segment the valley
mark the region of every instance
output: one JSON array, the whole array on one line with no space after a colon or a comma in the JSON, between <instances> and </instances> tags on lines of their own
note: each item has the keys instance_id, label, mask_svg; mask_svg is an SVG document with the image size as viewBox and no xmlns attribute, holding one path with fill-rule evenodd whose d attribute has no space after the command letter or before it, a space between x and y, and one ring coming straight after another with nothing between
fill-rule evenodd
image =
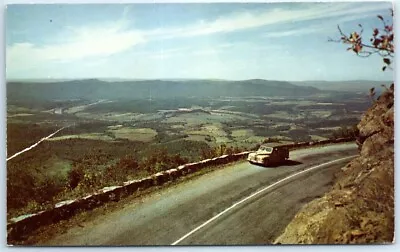
<instances>
[{"instance_id":1,"label":"valley","mask_svg":"<svg viewBox=\"0 0 400 252\"><path fill-rule=\"evenodd\" d=\"M226 95L222 95L221 82L210 81L208 89L198 86L199 81L176 82L166 93L160 92L159 87L164 85L163 81L147 81L124 83L101 82L93 84L94 79L70 82L44 83L8 83L7 118L7 157L27 147L60 128L65 128L33 149L9 161L7 165L8 175L7 185L8 213L9 218L26 213L45 209L55 202L86 194L105 186L119 184L127 180L138 178L187 163L221 155L255 149L263 142L276 142L287 143L320 140L355 135L354 126L371 103L369 97L362 93L319 90L315 88L295 86L291 84L257 80L242 81L234 84L233 91L225 86ZM259 95L255 94L254 89L259 89ZM151 91L151 95L141 95ZM239 87L244 88L237 94Z\"/></svg>"}]
</instances>

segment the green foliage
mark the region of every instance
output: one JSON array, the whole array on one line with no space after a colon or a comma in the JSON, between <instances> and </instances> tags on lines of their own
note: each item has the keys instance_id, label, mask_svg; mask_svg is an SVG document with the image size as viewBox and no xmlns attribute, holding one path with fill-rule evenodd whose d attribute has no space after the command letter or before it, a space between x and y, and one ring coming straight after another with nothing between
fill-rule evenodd
<instances>
[{"instance_id":1,"label":"green foliage","mask_svg":"<svg viewBox=\"0 0 400 252\"><path fill-rule=\"evenodd\" d=\"M310 138L308 130L302 129L293 129L288 132L288 136L295 142L306 142L311 141L311 136Z\"/></svg>"},{"instance_id":2,"label":"green foliage","mask_svg":"<svg viewBox=\"0 0 400 252\"><path fill-rule=\"evenodd\" d=\"M10 156L16 153L21 150L30 146L38 141L42 138L56 131L59 127L53 125L43 124L42 125L36 124L7 123L7 155Z\"/></svg>"},{"instance_id":3,"label":"green foliage","mask_svg":"<svg viewBox=\"0 0 400 252\"><path fill-rule=\"evenodd\" d=\"M216 151L214 148L210 148L209 147L205 148L202 148L201 151L201 158L203 159L207 159L217 156Z\"/></svg>"},{"instance_id":4,"label":"green foliage","mask_svg":"<svg viewBox=\"0 0 400 252\"><path fill-rule=\"evenodd\" d=\"M87 164L83 166L81 162L72 168L69 174L69 185L72 190L78 191L93 191L105 186L119 184L130 179L139 178L142 176L153 174L157 172L173 168L183 164L188 163L187 159L183 158L178 154L169 154L166 149L155 149L151 155L143 157L140 161L132 155L127 155L118 159L115 163L104 168Z\"/></svg>"},{"instance_id":5,"label":"green foliage","mask_svg":"<svg viewBox=\"0 0 400 252\"><path fill-rule=\"evenodd\" d=\"M227 155L231 155L233 154L242 152L244 150L236 146L227 146L226 144L222 144L220 145L213 147L215 148L210 147L201 149L201 159L208 159L213 158L218 156Z\"/></svg>"},{"instance_id":6,"label":"green foliage","mask_svg":"<svg viewBox=\"0 0 400 252\"><path fill-rule=\"evenodd\" d=\"M76 188L81 181L83 180L85 174L82 168L83 167L75 166L69 171L68 175L69 187L72 189Z\"/></svg>"},{"instance_id":7,"label":"green foliage","mask_svg":"<svg viewBox=\"0 0 400 252\"><path fill-rule=\"evenodd\" d=\"M150 173L153 173L173 168L186 163L189 161L185 158L181 158L180 154L176 154L170 155L166 149L162 148L161 149L157 149L149 156L143 159L140 165L141 168L146 170Z\"/></svg>"},{"instance_id":8,"label":"green foliage","mask_svg":"<svg viewBox=\"0 0 400 252\"><path fill-rule=\"evenodd\" d=\"M269 138L264 139L263 143L279 143L280 141L280 139L272 137L267 137Z\"/></svg>"},{"instance_id":9,"label":"green foliage","mask_svg":"<svg viewBox=\"0 0 400 252\"><path fill-rule=\"evenodd\" d=\"M51 176L45 176L39 169L23 169L26 167L19 167L13 166L12 169L8 169L7 174L7 206L8 214L11 214L20 208L25 207L29 209L33 206L41 206L52 201L55 196L63 190L64 182L62 178Z\"/></svg>"},{"instance_id":10,"label":"green foliage","mask_svg":"<svg viewBox=\"0 0 400 252\"><path fill-rule=\"evenodd\" d=\"M308 128L315 128L334 127L339 127L345 125L353 125L358 123L359 121L359 119L355 118L345 118L343 119L331 120L321 121L313 122L315 121L306 122L305 125Z\"/></svg>"},{"instance_id":11,"label":"green foliage","mask_svg":"<svg viewBox=\"0 0 400 252\"><path fill-rule=\"evenodd\" d=\"M101 133L105 132L108 128L106 127L110 124L109 122L92 120L89 122L85 121L73 124L67 128L61 131L58 135L62 136L63 135L74 135L88 133Z\"/></svg>"},{"instance_id":12,"label":"green foliage","mask_svg":"<svg viewBox=\"0 0 400 252\"><path fill-rule=\"evenodd\" d=\"M356 137L359 135L359 131L356 124L352 126L347 126L349 127L343 126L341 126L341 128L336 130L333 132L331 137L332 139L343 138Z\"/></svg>"},{"instance_id":13,"label":"green foliage","mask_svg":"<svg viewBox=\"0 0 400 252\"><path fill-rule=\"evenodd\" d=\"M258 136L267 137L271 137L276 136L281 134L278 130L269 128L270 127L253 127L252 129L254 134Z\"/></svg>"}]
</instances>

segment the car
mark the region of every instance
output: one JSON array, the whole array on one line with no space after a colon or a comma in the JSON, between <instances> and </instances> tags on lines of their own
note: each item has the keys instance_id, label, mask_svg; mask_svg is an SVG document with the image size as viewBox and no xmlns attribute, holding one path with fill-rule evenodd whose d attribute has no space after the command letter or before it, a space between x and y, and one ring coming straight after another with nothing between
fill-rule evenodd
<instances>
[{"instance_id":1,"label":"car","mask_svg":"<svg viewBox=\"0 0 400 252\"><path fill-rule=\"evenodd\" d=\"M262 144L257 151L250 153L249 154L247 159L250 163L254 164L258 164L266 166L274 165L278 165L285 162L289 157L289 151L287 147L283 146L281 145L283 144Z\"/></svg>"}]
</instances>

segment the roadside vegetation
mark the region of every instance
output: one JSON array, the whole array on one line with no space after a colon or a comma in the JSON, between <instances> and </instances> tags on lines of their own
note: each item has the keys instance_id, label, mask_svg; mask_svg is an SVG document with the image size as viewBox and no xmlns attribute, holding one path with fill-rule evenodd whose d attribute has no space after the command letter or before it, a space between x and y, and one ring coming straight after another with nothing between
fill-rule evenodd
<instances>
[{"instance_id":1,"label":"roadside vegetation","mask_svg":"<svg viewBox=\"0 0 400 252\"><path fill-rule=\"evenodd\" d=\"M49 124L42 125L36 124L9 123L7 123L7 139L10 141L7 141L7 155L9 156L25 148L30 146L38 141L42 138L52 133L58 129L57 126Z\"/></svg>"},{"instance_id":2,"label":"roadside vegetation","mask_svg":"<svg viewBox=\"0 0 400 252\"><path fill-rule=\"evenodd\" d=\"M73 198L91 193L105 186L116 185L128 180L137 179L165 170L178 167L183 164L226 154L231 154L244 150L224 145L212 147L202 142L182 140L163 144L155 143L151 144L126 140L109 142L105 141L73 138L55 141L45 141L35 148L9 161L7 165L7 217L13 217L26 213L38 211L49 207L59 201Z\"/></svg>"},{"instance_id":3,"label":"roadside vegetation","mask_svg":"<svg viewBox=\"0 0 400 252\"><path fill-rule=\"evenodd\" d=\"M356 124L352 126L343 126L339 128L341 129L334 130L332 134L332 139L343 138L355 138L359 136L359 129L358 129Z\"/></svg>"}]
</instances>

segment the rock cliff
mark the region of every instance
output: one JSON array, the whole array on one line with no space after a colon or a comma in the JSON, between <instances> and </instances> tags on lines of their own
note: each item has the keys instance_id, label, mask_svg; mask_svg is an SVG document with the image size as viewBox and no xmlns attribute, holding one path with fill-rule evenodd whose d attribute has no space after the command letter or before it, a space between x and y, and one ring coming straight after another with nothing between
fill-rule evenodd
<instances>
[{"instance_id":1,"label":"rock cliff","mask_svg":"<svg viewBox=\"0 0 400 252\"><path fill-rule=\"evenodd\" d=\"M359 135L357 140L360 150L360 155L349 163L337 176L334 186L330 192L304 206L287 227L283 233L276 239L275 244L333 244L387 243L393 242L394 232L394 88L392 84L374 103L364 115L358 125Z\"/></svg>"}]
</instances>

